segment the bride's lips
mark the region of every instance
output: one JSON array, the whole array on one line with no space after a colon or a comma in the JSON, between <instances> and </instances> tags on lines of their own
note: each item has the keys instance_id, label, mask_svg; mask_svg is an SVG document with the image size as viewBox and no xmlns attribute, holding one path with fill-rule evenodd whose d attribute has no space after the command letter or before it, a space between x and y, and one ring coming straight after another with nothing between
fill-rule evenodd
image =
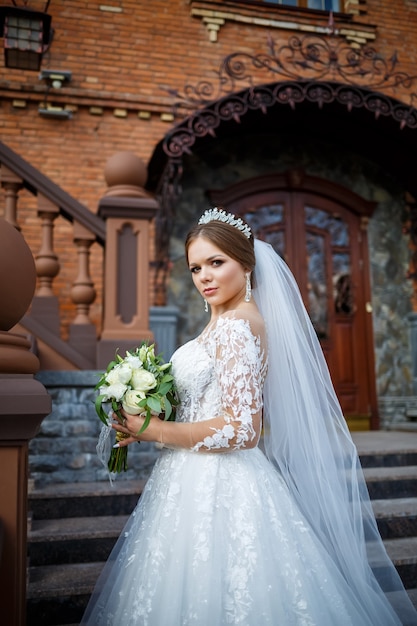
<instances>
[{"instance_id":1,"label":"bride's lips","mask_svg":"<svg viewBox=\"0 0 417 626\"><path fill-rule=\"evenodd\" d=\"M208 288L204 290L204 295L207 296L213 295L216 291L216 288Z\"/></svg>"}]
</instances>

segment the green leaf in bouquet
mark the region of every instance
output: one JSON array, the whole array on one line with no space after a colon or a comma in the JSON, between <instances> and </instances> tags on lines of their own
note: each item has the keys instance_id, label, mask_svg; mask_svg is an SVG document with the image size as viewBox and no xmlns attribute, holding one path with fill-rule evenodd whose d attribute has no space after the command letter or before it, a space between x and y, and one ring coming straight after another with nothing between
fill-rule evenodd
<instances>
[{"instance_id":1,"label":"green leaf in bouquet","mask_svg":"<svg viewBox=\"0 0 417 626\"><path fill-rule=\"evenodd\" d=\"M119 403L117 401L113 400L112 401L112 408L114 412L117 416L120 422L124 421L120 411L121 408Z\"/></svg>"},{"instance_id":2,"label":"green leaf in bouquet","mask_svg":"<svg viewBox=\"0 0 417 626\"><path fill-rule=\"evenodd\" d=\"M164 411L165 415L164 419L167 421L168 421L172 413L172 406L167 396L166 396L164 400Z\"/></svg>"},{"instance_id":3,"label":"green leaf in bouquet","mask_svg":"<svg viewBox=\"0 0 417 626\"><path fill-rule=\"evenodd\" d=\"M118 361L114 360L108 364L106 370L107 375L117 364L118 366Z\"/></svg>"},{"instance_id":4,"label":"green leaf in bouquet","mask_svg":"<svg viewBox=\"0 0 417 626\"><path fill-rule=\"evenodd\" d=\"M158 394L165 396L170 390L172 386L172 383L170 382L161 382L157 390Z\"/></svg>"},{"instance_id":5,"label":"green leaf in bouquet","mask_svg":"<svg viewBox=\"0 0 417 626\"><path fill-rule=\"evenodd\" d=\"M178 406L179 402L179 398L178 395L177 390L174 386L168 393L167 395L169 398L169 400L173 406L174 407Z\"/></svg>"},{"instance_id":6,"label":"green leaf in bouquet","mask_svg":"<svg viewBox=\"0 0 417 626\"><path fill-rule=\"evenodd\" d=\"M101 374L99 380L94 388L94 390L98 390L101 387L107 384L106 381L106 374Z\"/></svg>"},{"instance_id":7,"label":"green leaf in bouquet","mask_svg":"<svg viewBox=\"0 0 417 626\"><path fill-rule=\"evenodd\" d=\"M153 411L158 414L161 413L162 409L161 404L161 400L157 397L153 395L150 395L147 399L147 405L151 411Z\"/></svg>"},{"instance_id":8,"label":"green leaf in bouquet","mask_svg":"<svg viewBox=\"0 0 417 626\"><path fill-rule=\"evenodd\" d=\"M145 431L148 426L150 422L151 417L151 413L150 409L147 409L146 413L146 417L142 426L138 432L136 434L137 436L141 434Z\"/></svg>"},{"instance_id":9,"label":"green leaf in bouquet","mask_svg":"<svg viewBox=\"0 0 417 626\"><path fill-rule=\"evenodd\" d=\"M95 409L98 416L103 423L107 425L108 423L108 417L106 413L103 408L102 404L104 400L107 397L103 394L96 396L95 403Z\"/></svg>"}]
</instances>

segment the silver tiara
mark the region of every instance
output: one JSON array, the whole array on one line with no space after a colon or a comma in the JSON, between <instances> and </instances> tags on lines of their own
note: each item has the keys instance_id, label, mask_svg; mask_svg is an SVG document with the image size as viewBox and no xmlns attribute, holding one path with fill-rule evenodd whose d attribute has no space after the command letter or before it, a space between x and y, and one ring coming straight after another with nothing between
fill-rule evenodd
<instances>
[{"instance_id":1,"label":"silver tiara","mask_svg":"<svg viewBox=\"0 0 417 626\"><path fill-rule=\"evenodd\" d=\"M249 226L243 222L241 218L236 219L235 215L230 213L226 213L223 209L219 209L216 207L213 209L207 210L200 218L198 222L199 225L208 223L212 221L220 221L228 224L235 227L239 230L249 239L251 236L251 230Z\"/></svg>"}]
</instances>

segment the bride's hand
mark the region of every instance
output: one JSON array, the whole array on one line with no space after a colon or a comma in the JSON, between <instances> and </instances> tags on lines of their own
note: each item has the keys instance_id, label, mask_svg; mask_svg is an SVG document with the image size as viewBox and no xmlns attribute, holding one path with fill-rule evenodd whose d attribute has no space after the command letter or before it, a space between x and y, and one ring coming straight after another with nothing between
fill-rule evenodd
<instances>
[{"instance_id":1,"label":"bride's hand","mask_svg":"<svg viewBox=\"0 0 417 626\"><path fill-rule=\"evenodd\" d=\"M138 434L144 424L146 417L141 415L132 415L121 409L120 412L122 416L122 424L116 414L114 412L113 417L114 421L112 425L112 428L119 432L129 436L119 442L119 447L123 447L135 442L142 441L154 441L152 424L155 419L159 421L159 417L151 417L151 420L147 428L139 436Z\"/></svg>"}]
</instances>

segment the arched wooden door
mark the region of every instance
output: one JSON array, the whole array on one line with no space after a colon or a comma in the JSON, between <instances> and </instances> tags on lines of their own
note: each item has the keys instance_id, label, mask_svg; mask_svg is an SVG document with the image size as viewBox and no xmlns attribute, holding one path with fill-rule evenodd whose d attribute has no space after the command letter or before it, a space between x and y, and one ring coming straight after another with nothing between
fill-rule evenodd
<instances>
[{"instance_id":1,"label":"arched wooden door","mask_svg":"<svg viewBox=\"0 0 417 626\"><path fill-rule=\"evenodd\" d=\"M257 237L269 242L286 261L295 276L324 352L338 397L347 420L352 428L378 428L378 418L375 385L369 275L366 232L367 216L351 209L340 201L340 193L334 198L329 197L327 183L321 195L316 188L256 191L252 188L246 196L227 203L227 208L242 215L251 226Z\"/></svg>"}]
</instances>

